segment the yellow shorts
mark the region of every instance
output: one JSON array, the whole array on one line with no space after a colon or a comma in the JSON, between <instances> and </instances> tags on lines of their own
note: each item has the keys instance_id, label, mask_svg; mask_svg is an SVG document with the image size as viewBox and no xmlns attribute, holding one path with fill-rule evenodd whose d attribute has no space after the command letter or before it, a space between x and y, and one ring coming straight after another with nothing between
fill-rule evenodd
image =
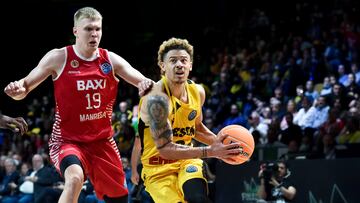
<instances>
[{"instance_id":1,"label":"yellow shorts","mask_svg":"<svg viewBox=\"0 0 360 203\"><path fill-rule=\"evenodd\" d=\"M158 165L148 166L144 166L142 172L142 178L144 182L146 189L150 194L155 203L173 203L184 202L184 195L183 191L182 186L186 181L191 179L198 178L205 180L207 182L203 172L203 161L200 159L188 159L186 160L180 160L173 163Z\"/></svg>"}]
</instances>

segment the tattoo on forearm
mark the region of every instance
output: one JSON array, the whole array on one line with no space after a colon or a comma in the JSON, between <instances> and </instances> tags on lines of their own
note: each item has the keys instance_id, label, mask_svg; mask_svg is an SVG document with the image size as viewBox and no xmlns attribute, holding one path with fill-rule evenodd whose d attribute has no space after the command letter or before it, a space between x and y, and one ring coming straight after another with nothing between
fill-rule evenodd
<instances>
[{"instance_id":1,"label":"tattoo on forearm","mask_svg":"<svg viewBox=\"0 0 360 203\"><path fill-rule=\"evenodd\" d=\"M150 121L150 126L152 134L152 136L158 149L162 148L172 140L172 131L170 125L168 121L168 103L167 99L161 96L156 95L154 96L150 96L148 100L148 105L147 105Z\"/></svg>"}]
</instances>

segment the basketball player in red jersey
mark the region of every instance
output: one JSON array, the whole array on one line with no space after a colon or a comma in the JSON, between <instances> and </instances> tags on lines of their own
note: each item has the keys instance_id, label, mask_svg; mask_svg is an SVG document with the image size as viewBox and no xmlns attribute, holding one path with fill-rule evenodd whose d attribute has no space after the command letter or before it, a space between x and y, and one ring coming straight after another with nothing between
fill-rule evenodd
<instances>
[{"instance_id":1,"label":"basketball player in red jersey","mask_svg":"<svg viewBox=\"0 0 360 203\"><path fill-rule=\"evenodd\" d=\"M111 126L111 117L113 105L117 95L118 80L115 75L119 76L131 84L140 88L139 95L143 94L147 89L151 88L153 82L145 77L120 56L114 53L98 47L102 36L102 16L95 8L86 7L78 10L74 16L74 25L73 32L76 38L76 44L59 49L53 49L44 56L36 67L24 78L18 81L12 82L5 87L5 93L16 100L22 99L32 90L51 75L53 80L56 105L55 121L51 138L49 144L51 161L65 179L65 187L58 202L64 203L77 202L85 177L89 177L93 183L98 198L103 199L107 202L127 202L128 193L119 153L116 144L112 137L113 133Z\"/></svg>"}]
</instances>

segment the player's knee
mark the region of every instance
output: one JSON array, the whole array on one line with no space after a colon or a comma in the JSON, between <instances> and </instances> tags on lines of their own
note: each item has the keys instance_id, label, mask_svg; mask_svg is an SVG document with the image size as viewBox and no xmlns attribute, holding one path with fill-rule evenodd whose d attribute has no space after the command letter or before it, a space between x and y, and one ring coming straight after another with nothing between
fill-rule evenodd
<instances>
[{"instance_id":1,"label":"player's knee","mask_svg":"<svg viewBox=\"0 0 360 203\"><path fill-rule=\"evenodd\" d=\"M83 184L84 180L84 178L82 174L73 174L71 175L66 178L65 179L65 187L68 187L73 189L77 188L81 188Z\"/></svg>"},{"instance_id":2,"label":"player's knee","mask_svg":"<svg viewBox=\"0 0 360 203\"><path fill-rule=\"evenodd\" d=\"M65 171L65 185L66 189L79 189L82 187L84 180L84 176L82 168L78 165L70 165Z\"/></svg>"}]
</instances>

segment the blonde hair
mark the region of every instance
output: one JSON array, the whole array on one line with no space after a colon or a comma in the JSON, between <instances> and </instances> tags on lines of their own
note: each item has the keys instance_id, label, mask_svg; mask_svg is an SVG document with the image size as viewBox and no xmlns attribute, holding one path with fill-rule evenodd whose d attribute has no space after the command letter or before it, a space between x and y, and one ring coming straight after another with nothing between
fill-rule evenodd
<instances>
[{"instance_id":1,"label":"blonde hair","mask_svg":"<svg viewBox=\"0 0 360 203\"><path fill-rule=\"evenodd\" d=\"M81 20L86 18L94 20L102 20L102 16L99 11L91 7L82 7L84 8L80 8L74 15L74 26L77 26L80 20Z\"/></svg>"},{"instance_id":2,"label":"blonde hair","mask_svg":"<svg viewBox=\"0 0 360 203\"><path fill-rule=\"evenodd\" d=\"M190 56L191 61L193 61L193 47L186 39L172 38L168 40L163 42L160 46L158 52L158 64L161 68L161 64L164 60L165 55L170 51L173 50L185 50Z\"/></svg>"}]
</instances>

